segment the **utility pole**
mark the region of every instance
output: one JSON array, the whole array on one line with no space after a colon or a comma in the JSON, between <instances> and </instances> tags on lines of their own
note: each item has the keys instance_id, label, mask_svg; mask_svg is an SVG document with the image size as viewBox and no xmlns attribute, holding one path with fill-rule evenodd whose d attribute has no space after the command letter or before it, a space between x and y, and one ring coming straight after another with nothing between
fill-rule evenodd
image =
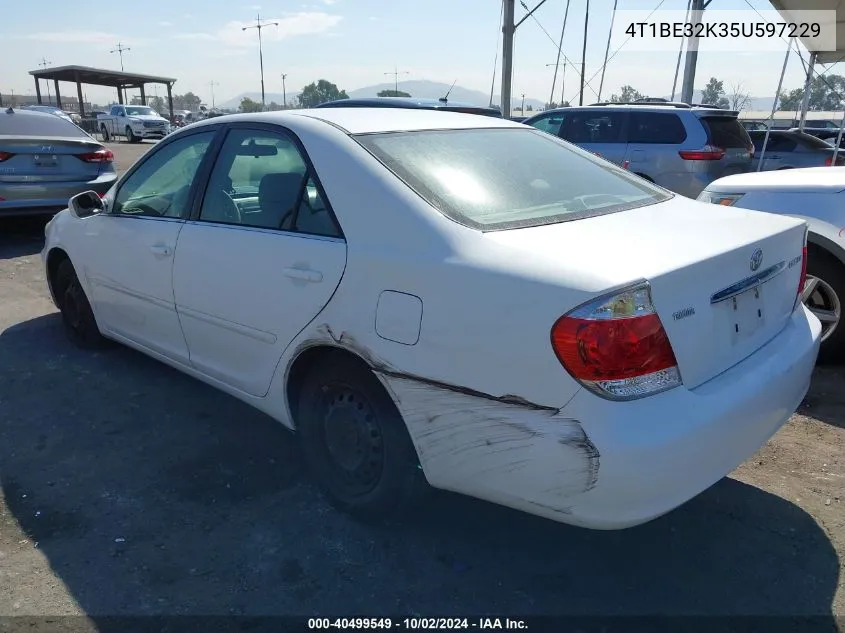
<instances>
[{"instance_id":1,"label":"utility pole","mask_svg":"<svg viewBox=\"0 0 845 633\"><path fill-rule=\"evenodd\" d=\"M398 93L398 75L407 75L410 73L406 71L399 72L396 66L393 72L387 72L383 74L386 76L390 76L390 75L394 76L395 88L394 93Z\"/></svg>"},{"instance_id":2,"label":"utility pole","mask_svg":"<svg viewBox=\"0 0 845 633\"><path fill-rule=\"evenodd\" d=\"M43 56L42 59L37 65L45 69L48 65L52 65L52 62L46 60ZM48 105L50 105L52 101L50 90L50 83L47 79Z\"/></svg>"},{"instance_id":3,"label":"utility pole","mask_svg":"<svg viewBox=\"0 0 845 633\"><path fill-rule=\"evenodd\" d=\"M502 60L501 103L501 111L503 118L509 118L511 114L511 92L513 57L513 46L515 31L516 27L514 23L515 5L515 0L503 0L504 4L504 13L502 29L503 35Z\"/></svg>"},{"instance_id":4,"label":"utility pole","mask_svg":"<svg viewBox=\"0 0 845 633\"><path fill-rule=\"evenodd\" d=\"M613 12L612 13L610 28L608 36L604 61L602 68L599 90L597 97L598 102L601 102L601 97L605 75L606 66L608 61L609 49L611 41L615 19L615 15L617 8L618 0L614 0Z\"/></svg>"},{"instance_id":5,"label":"utility pole","mask_svg":"<svg viewBox=\"0 0 845 633\"><path fill-rule=\"evenodd\" d=\"M260 61L261 84L262 104L262 109L266 108L265 97L264 72L263 65L263 48L261 30L266 27L273 25L278 27L279 23L277 22L261 22L260 14L258 14L256 20L256 24L248 27L242 27L242 31L245 31L249 29L257 29L258 33Z\"/></svg>"},{"instance_id":6,"label":"utility pole","mask_svg":"<svg viewBox=\"0 0 845 633\"><path fill-rule=\"evenodd\" d=\"M698 54L699 41L697 37L691 37L687 39L687 48L681 97L681 101L685 103L692 103L694 96L694 85ZM690 24L691 22L694 34L697 29L697 25L701 22L703 12L712 0L692 0L690 11Z\"/></svg>"},{"instance_id":7,"label":"utility pole","mask_svg":"<svg viewBox=\"0 0 845 633\"><path fill-rule=\"evenodd\" d=\"M212 102L212 110L215 109L215 97L214 88L215 86L219 86L219 83L212 80L209 83L209 85L211 90Z\"/></svg>"},{"instance_id":8,"label":"utility pole","mask_svg":"<svg viewBox=\"0 0 845 633\"><path fill-rule=\"evenodd\" d=\"M501 94L502 100L501 109L503 118L509 118L511 113L512 76L513 64L513 43L516 29L548 0L540 0L536 6L532 9L518 22L514 23L515 7L515 0L503 0L504 4L502 27L503 37Z\"/></svg>"},{"instance_id":9,"label":"utility pole","mask_svg":"<svg viewBox=\"0 0 845 633\"><path fill-rule=\"evenodd\" d=\"M549 102L550 104L554 102L554 94L560 62L560 58L562 54L562 46L567 23L570 4L570 0L567 0L565 12L557 54L557 60L555 64L547 64L548 67L553 65L555 68ZM564 73L565 71L565 62L564 64Z\"/></svg>"},{"instance_id":10,"label":"utility pole","mask_svg":"<svg viewBox=\"0 0 845 633\"><path fill-rule=\"evenodd\" d=\"M588 25L589 20L590 2L587 0L585 13L584 30L584 35L582 49L581 72L581 78L579 94L579 106L584 104L583 103L585 76L586 49L587 45Z\"/></svg>"},{"instance_id":11,"label":"utility pole","mask_svg":"<svg viewBox=\"0 0 845 633\"><path fill-rule=\"evenodd\" d=\"M123 52L132 50L128 47L123 47L122 43L120 42L116 45L115 49L110 51L112 54L116 52L119 53L120 59L121 68L121 72L125 71L124 70L123 57Z\"/></svg>"},{"instance_id":12,"label":"utility pole","mask_svg":"<svg viewBox=\"0 0 845 633\"><path fill-rule=\"evenodd\" d=\"M283 94L283 109L286 109L287 105L286 100L286 80L287 74L282 72L281 76L282 80Z\"/></svg>"}]
</instances>

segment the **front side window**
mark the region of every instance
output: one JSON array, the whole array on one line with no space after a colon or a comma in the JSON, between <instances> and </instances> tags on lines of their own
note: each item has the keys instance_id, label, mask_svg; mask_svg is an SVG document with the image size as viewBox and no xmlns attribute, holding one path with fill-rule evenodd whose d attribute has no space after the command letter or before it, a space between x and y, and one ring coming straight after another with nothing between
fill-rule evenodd
<instances>
[{"instance_id":1,"label":"front side window","mask_svg":"<svg viewBox=\"0 0 845 633\"><path fill-rule=\"evenodd\" d=\"M624 143L622 132L625 116L623 112L603 112L581 111L571 114L561 131L561 136L570 142L578 144L601 143Z\"/></svg>"},{"instance_id":2,"label":"front side window","mask_svg":"<svg viewBox=\"0 0 845 633\"><path fill-rule=\"evenodd\" d=\"M564 116L560 113L556 113L538 119L530 123L530 126L547 133L557 136L560 134L561 128L564 121Z\"/></svg>"},{"instance_id":3,"label":"front side window","mask_svg":"<svg viewBox=\"0 0 845 633\"><path fill-rule=\"evenodd\" d=\"M339 231L331 213L311 174L303 157L293 140L281 134L263 131L234 129L228 134L213 169L201 208L200 219L204 221L247 226L257 228L288 230L328 236L339 236Z\"/></svg>"},{"instance_id":4,"label":"front side window","mask_svg":"<svg viewBox=\"0 0 845 633\"><path fill-rule=\"evenodd\" d=\"M122 215L181 218L187 216L190 189L201 162L216 132L214 130L188 136L171 142L152 152L149 156L120 186L111 212Z\"/></svg>"},{"instance_id":5,"label":"front side window","mask_svg":"<svg viewBox=\"0 0 845 633\"><path fill-rule=\"evenodd\" d=\"M482 230L494 230L549 224L653 204L671 198L670 194L591 154L526 126L522 128L424 131L358 135L354 138L428 203L448 217L464 225Z\"/></svg>"}]
</instances>

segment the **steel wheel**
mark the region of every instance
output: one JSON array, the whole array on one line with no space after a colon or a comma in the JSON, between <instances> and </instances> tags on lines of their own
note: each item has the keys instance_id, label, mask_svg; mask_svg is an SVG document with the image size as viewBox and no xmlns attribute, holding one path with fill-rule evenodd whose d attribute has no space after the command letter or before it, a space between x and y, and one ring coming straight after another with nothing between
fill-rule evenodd
<instances>
[{"instance_id":1,"label":"steel wheel","mask_svg":"<svg viewBox=\"0 0 845 633\"><path fill-rule=\"evenodd\" d=\"M823 342L830 338L836 330L841 316L841 305L839 297L831 285L822 279L814 276L807 275L802 294L802 301L806 306L821 322L822 328L821 341Z\"/></svg>"},{"instance_id":2,"label":"steel wheel","mask_svg":"<svg viewBox=\"0 0 845 633\"><path fill-rule=\"evenodd\" d=\"M325 387L322 410L321 430L332 469L348 495L365 495L374 490L380 480L384 466L384 443L381 429L378 423L378 418L370 404L360 392L346 385L331 384Z\"/></svg>"}]
</instances>

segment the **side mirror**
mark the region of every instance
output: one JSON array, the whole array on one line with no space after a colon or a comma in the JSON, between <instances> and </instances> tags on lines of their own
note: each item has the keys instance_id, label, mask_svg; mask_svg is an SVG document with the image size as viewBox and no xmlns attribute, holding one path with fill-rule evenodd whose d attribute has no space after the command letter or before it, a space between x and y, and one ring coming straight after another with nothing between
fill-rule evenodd
<instances>
[{"instance_id":1,"label":"side mirror","mask_svg":"<svg viewBox=\"0 0 845 633\"><path fill-rule=\"evenodd\" d=\"M105 207L104 202L96 192L92 191L85 191L70 198L68 208L74 216L80 219L92 216L102 211Z\"/></svg>"}]
</instances>

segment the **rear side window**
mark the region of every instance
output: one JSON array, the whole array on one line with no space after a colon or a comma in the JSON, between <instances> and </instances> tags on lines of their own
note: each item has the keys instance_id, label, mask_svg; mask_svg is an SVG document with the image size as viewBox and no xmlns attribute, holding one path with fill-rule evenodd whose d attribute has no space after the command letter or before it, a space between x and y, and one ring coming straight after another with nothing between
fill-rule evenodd
<instances>
[{"instance_id":1,"label":"rear side window","mask_svg":"<svg viewBox=\"0 0 845 633\"><path fill-rule=\"evenodd\" d=\"M632 112L629 126L628 142L633 143L672 144L678 144L683 142L687 136L685 128L677 114L652 112Z\"/></svg>"},{"instance_id":2,"label":"rear side window","mask_svg":"<svg viewBox=\"0 0 845 633\"><path fill-rule=\"evenodd\" d=\"M749 135L737 119L729 117L702 117L701 121L708 133L708 140L710 144L723 148L746 148L751 144Z\"/></svg>"},{"instance_id":3,"label":"rear side window","mask_svg":"<svg viewBox=\"0 0 845 633\"><path fill-rule=\"evenodd\" d=\"M563 126L561 136L570 142L578 144L595 143L619 143L624 142L622 132L625 117L623 112L577 112L571 114L567 123Z\"/></svg>"},{"instance_id":4,"label":"rear side window","mask_svg":"<svg viewBox=\"0 0 845 633\"><path fill-rule=\"evenodd\" d=\"M4 113L0 114L0 135L6 135L83 138L89 138L88 134L71 122L61 117L46 113L28 112L24 111L11 114Z\"/></svg>"}]
</instances>

